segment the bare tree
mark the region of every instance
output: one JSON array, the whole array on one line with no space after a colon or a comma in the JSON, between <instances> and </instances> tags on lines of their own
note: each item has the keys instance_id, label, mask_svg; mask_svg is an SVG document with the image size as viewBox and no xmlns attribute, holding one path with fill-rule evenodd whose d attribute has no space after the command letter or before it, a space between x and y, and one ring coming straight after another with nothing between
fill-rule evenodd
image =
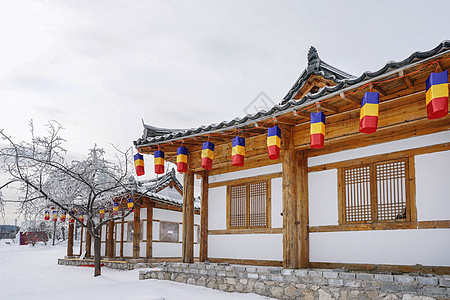
<instances>
[{"instance_id":1,"label":"bare tree","mask_svg":"<svg viewBox=\"0 0 450 300\"><path fill-rule=\"evenodd\" d=\"M60 135L62 127L59 123L52 121L47 124L47 134L41 137L35 136L34 125L30 121L31 137L31 142L15 142L1 130L0 135L10 145L0 150L0 156L3 168L9 173L13 180L19 183L21 209L25 215L34 213L46 207L53 206L65 211L81 226L86 228L94 241L94 276L101 276L100 251L100 227L110 221L123 217L108 213L101 219L99 209L103 208L108 212L112 212L113 204L118 195L129 193L134 189L135 181L128 179L131 175L131 148L123 152L116 148L115 163L105 160L103 149L95 147L89 151L87 158L78 161L66 162L64 158L66 152L63 146L65 141ZM134 199L133 207L143 196ZM79 218L80 213L85 216L83 223ZM126 212L125 216L131 213L132 209Z\"/></svg>"}]
</instances>

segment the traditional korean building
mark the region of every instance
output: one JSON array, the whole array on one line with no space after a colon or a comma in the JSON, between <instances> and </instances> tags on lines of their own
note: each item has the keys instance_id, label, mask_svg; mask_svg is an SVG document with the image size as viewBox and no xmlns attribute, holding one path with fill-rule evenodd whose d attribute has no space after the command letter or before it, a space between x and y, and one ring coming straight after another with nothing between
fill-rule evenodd
<instances>
[{"instance_id":1,"label":"traditional korean building","mask_svg":"<svg viewBox=\"0 0 450 300\"><path fill-rule=\"evenodd\" d=\"M280 103L268 110L229 121L185 130L167 129L144 125L144 135L134 143L139 153L151 155L158 150L164 151L166 161L177 163L184 174L183 195L183 262L193 262L195 254L194 191L194 175L202 178L201 208L200 261L281 266L288 268L316 267L413 271L430 270L450 274L450 118L448 114L448 70L450 66L450 41L445 41L430 51L416 52L400 62L389 62L379 70L353 76L324 62L313 47L308 52L308 65Z\"/></svg>"},{"instance_id":2,"label":"traditional korean building","mask_svg":"<svg viewBox=\"0 0 450 300\"><path fill-rule=\"evenodd\" d=\"M124 195L121 200L117 197L119 205L117 214L122 215L128 210L127 203L127 198L137 199L141 197L133 212L127 216L103 226L101 230L101 256L115 260L120 259L157 259L177 261L181 259L182 255L181 233L183 226L182 217L183 187L177 179L174 168L162 176L151 180L138 182L137 189L130 195ZM84 227L81 232L81 241L78 255L85 253L87 257L93 256L94 242ZM200 221L200 206L199 199L194 199L194 255L198 257L199 250L197 239L198 228Z\"/></svg>"}]
</instances>

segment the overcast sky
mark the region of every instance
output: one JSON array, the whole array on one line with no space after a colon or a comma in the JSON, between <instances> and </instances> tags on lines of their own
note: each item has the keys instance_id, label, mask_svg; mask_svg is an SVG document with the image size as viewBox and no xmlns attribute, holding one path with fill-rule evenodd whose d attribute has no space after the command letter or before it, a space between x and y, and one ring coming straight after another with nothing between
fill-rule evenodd
<instances>
[{"instance_id":1,"label":"overcast sky","mask_svg":"<svg viewBox=\"0 0 450 300\"><path fill-rule=\"evenodd\" d=\"M329 64L357 76L367 70L377 70L390 60L402 60L415 51L429 50L449 37L448 16L450 1L308 1L137 1L99 0L46 1L0 0L0 127L17 140L26 139L28 132L27 123L32 118L38 127L53 119L61 123L65 128L63 135L68 141L66 147L72 157L81 157L95 144L110 150L110 143L126 148L142 135L142 119L148 124L160 127L185 128L210 124L245 115L244 109L262 90L276 103L280 102L306 66L307 51L312 44L316 47L321 58ZM6 223L12 224L14 219L9 208ZM3 191L7 199L15 197L10 191ZM153 176L150 169L145 176Z\"/></svg>"}]
</instances>

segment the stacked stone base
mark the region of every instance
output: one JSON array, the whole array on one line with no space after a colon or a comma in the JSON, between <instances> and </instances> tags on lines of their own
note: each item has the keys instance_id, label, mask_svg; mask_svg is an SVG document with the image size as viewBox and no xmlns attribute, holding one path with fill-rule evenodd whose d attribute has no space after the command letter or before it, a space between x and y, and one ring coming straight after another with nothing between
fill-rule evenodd
<instances>
[{"instance_id":1,"label":"stacked stone base","mask_svg":"<svg viewBox=\"0 0 450 300\"><path fill-rule=\"evenodd\" d=\"M153 267L153 264L133 261L117 261L101 260L101 264L105 267L121 270L131 270L141 268L149 268ZM81 259L83 260L77 259L66 258L64 259L58 259L58 265L75 266L80 266L93 265L95 260L89 258Z\"/></svg>"},{"instance_id":2,"label":"stacked stone base","mask_svg":"<svg viewBox=\"0 0 450 300\"><path fill-rule=\"evenodd\" d=\"M426 300L437 299L450 299L450 275L439 276L424 274L412 274L404 275L360 273L343 270L333 270L305 269L293 270L276 267L268 267L199 263L192 264L180 263L165 263L161 264L154 264L157 268L150 270L144 270L140 271L139 279L153 279L168 280L211 288L229 292L252 293L279 299L290 299L327 300L336 299L340 300L353 299Z\"/></svg>"}]
</instances>

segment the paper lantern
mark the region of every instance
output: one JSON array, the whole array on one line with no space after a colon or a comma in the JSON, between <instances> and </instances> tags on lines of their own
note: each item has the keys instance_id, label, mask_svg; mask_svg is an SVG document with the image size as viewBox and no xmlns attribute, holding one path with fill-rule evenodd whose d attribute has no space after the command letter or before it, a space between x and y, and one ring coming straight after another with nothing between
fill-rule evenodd
<instances>
[{"instance_id":1,"label":"paper lantern","mask_svg":"<svg viewBox=\"0 0 450 300\"><path fill-rule=\"evenodd\" d=\"M155 173L158 174L163 174L164 172L164 162L165 155L163 151L162 150L158 150L154 152L154 157Z\"/></svg>"},{"instance_id":2,"label":"paper lantern","mask_svg":"<svg viewBox=\"0 0 450 300\"><path fill-rule=\"evenodd\" d=\"M68 219L69 217L69 224L73 224L74 223L74 219L69 213ZM74 213L72 210L71 212L72 216Z\"/></svg>"},{"instance_id":3,"label":"paper lantern","mask_svg":"<svg viewBox=\"0 0 450 300\"><path fill-rule=\"evenodd\" d=\"M99 211L99 216L100 218L104 218L105 214L105 208L103 207L101 207Z\"/></svg>"},{"instance_id":4,"label":"paper lantern","mask_svg":"<svg viewBox=\"0 0 450 300\"><path fill-rule=\"evenodd\" d=\"M60 219L61 222L65 222L66 218L66 216L67 212L65 211L64 210L61 214Z\"/></svg>"},{"instance_id":5,"label":"paper lantern","mask_svg":"<svg viewBox=\"0 0 450 300\"><path fill-rule=\"evenodd\" d=\"M44 220L50 220L49 211L47 210L45 210L44 215Z\"/></svg>"},{"instance_id":6,"label":"paper lantern","mask_svg":"<svg viewBox=\"0 0 450 300\"><path fill-rule=\"evenodd\" d=\"M268 128L267 142L269 158L273 160L278 159L280 155L281 139L281 131L279 127L277 126L273 126L275 127Z\"/></svg>"},{"instance_id":7,"label":"paper lantern","mask_svg":"<svg viewBox=\"0 0 450 300\"><path fill-rule=\"evenodd\" d=\"M232 139L232 166L243 166L244 164L245 150L245 138L244 138L237 136L236 137Z\"/></svg>"},{"instance_id":8,"label":"paper lantern","mask_svg":"<svg viewBox=\"0 0 450 300\"><path fill-rule=\"evenodd\" d=\"M310 135L310 144L311 148L318 149L322 148L324 146L325 126L325 114L320 111L316 113L311 113Z\"/></svg>"},{"instance_id":9,"label":"paper lantern","mask_svg":"<svg viewBox=\"0 0 450 300\"><path fill-rule=\"evenodd\" d=\"M202 148L201 160L202 168L209 170L213 169L212 168L212 163L214 154L215 144L208 141L206 142L204 142Z\"/></svg>"},{"instance_id":10,"label":"paper lantern","mask_svg":"<svg viewBox=\"0 0 450 300\"><path fill-rule=\"evenodd\" d=\"M426 82L426 97L427 113L428 119L436 119L444 117L448 114L448 98L449 94L448 87L448 71L437 73L431 73Z\"/></svg>"},{"instance_id":11,"label":"paper lantern","mask_svg":"<svg viewBox=\"0 0 450 300\"><path fill-rule=\"evenodd\" d=\"M120 205L116 202L114 202L113 207L113 214L116 215L118 214L119 206Z\"/></svg>"},{"instance_id":12,"label":"paper lantern","mask_svg":"<svg viewBox=\"0 0 450 300\"><path fill-rule=\"evenodd\" d=\"M53 210L52 217L52 221L56 222L58 219L58 215L57 210Z\"/></svg>"},{"instance_id":13,"label":"paper lantern","mask_svg":"<svg viewBox=\"0 0 450 300\"><path fill-rule=\"evenodd\" d=\"M379 101L379 92L366 92L362 100L360 114L360 127L359 131L362 133L372 133L376 132L377 128L378 119Z\"/></svg>"},{"instance_id":14,"label":"paper lantern","mask_svg":"<svg viewBox=\"0 0 450 300\"><path fill-rule=\"evenodd\" d=\"M83 214L79 214L79 219L83 224L84 222L84 215Z\"/></svg>"},{"instance_id":15,"label":"paper lantern","mask_svg":"<svg viewBox=\"0 0 450 300\"><path fill-rule=\"evenodd\" d=\"M188 152L187 148L180 146L177 150L177 171L181 173L183 173L187 172L187 158Z\"/></svg>"},{"instance_id":16,"label":"paper lantern","mask_svg":"<svg viewBox=\"0 0 450 300\"><path fill-rule=\"evenodd\" d=\"M127 201L127 205L128 209L132 209L133 207L133 199L132 198L128 198Z\"/></svg>"},{"instance_id":17,"label":"paper lantern","mask_svg":"<svg viewBox=\"0 0 450 300\"><path fill-rule=\"evenodd\" d=\"M144 165L143 155L139 153L138 153L134 155L134 163L136 171L137 176L140 176L145 174Z\"/></svg>"}]
</instances>

